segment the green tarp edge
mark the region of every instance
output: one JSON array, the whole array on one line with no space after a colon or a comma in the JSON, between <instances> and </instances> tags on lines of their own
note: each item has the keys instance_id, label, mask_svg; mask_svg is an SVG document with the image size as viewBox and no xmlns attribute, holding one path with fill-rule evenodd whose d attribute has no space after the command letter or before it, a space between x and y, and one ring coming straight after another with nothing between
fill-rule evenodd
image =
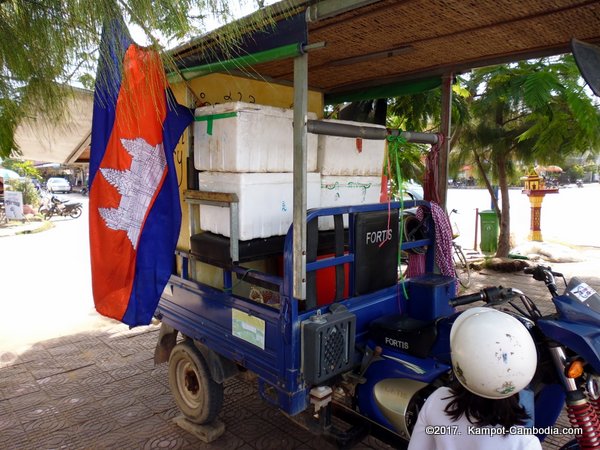
<instances>
[{"instance_id":1,"label":"green tarp edge","mask_svg":"<svg viewBox=\"0 0 600 450\"><path fill-rule=\"evenodd\" d=\"M259 52L223 61L219 61L207 64L184 69L180 71L181 75L187 80L214 73L240 69L257 64L265 63L297 56L301 54L301 43L295 43ZM174 83L181 81L180 73L172 72L167 75L169 82Z\"/></svg>"},{"instance_id":2,"label":"green tarp edge","mask_svg":"<svg viewBox=\"0 0 600 450\"><path fill-rule=\"evenodd\" d=\"M389 98L398 96L415 94L436 88L441 86L441 77L433 77L419 80L413 80L401 83L389 84L366 89L359 91L354 91L342 93L329 94L325 94L324 98L325 104L340 104L340 103L383 98Z\"/></svg>"}]
</instances>

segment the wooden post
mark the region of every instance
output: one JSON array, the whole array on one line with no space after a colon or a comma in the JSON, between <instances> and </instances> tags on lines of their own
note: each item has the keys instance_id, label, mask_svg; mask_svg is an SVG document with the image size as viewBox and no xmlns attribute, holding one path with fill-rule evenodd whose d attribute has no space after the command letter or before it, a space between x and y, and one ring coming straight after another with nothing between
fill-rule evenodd
<instances>
[{"instance_id":1,"label":"wooden post","mask_svg":"<svg viewBox=\"0 0 600 450\"><path fill-rule=\"evenodd\" d=\"M475 226L474 241L473 250L477 252L478 246L477 242L478 238L478 228L479 212L479 208L476 208L475 211Z\"/></svg>"},{"instance_id":2,"label":"wooden post","mask_svg":"<svg viewBox=\"0 0 600 450\"><path fill-rule=\"evenodd\" d=\"M444 141L441 146L439 154L438 181L437 189L440 201L440 206L445 209L447 200L448 176L448 166L450 146L451 124L452 98L452 89L453 73L447 73L442 78L442 96L441 119L441 133L444 137Z\"/></svg>"}]
</instances>

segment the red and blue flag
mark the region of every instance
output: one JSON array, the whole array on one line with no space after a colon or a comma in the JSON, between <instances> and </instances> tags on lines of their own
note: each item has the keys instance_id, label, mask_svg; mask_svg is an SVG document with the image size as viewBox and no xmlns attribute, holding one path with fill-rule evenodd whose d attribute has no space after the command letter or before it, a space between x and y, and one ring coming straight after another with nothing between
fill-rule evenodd
<instances>
[{"instance_id":1,"label":"red and blue flag","mask_svg":"<svg viewBox=\"0 0 600 450\"><path fill-rule=\"evenodd\" d=\"M159 53L153 49L137 46L131 39L122 20L115 20L104 27L94 97L89 178L90 192L90 244L93 292L95 306L98 312L132 326L142 325L150 323L162 292L172 272L175 250L181 224L181 212L173 152L182 133L193 119L192 111L176 103L169 88Z\"/></svg>"}]
</instances>

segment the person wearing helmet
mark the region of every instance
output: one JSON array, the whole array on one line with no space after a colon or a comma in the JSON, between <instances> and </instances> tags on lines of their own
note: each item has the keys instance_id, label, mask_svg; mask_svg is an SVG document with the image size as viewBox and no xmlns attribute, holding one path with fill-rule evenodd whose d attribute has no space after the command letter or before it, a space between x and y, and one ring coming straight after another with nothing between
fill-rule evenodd
<instances>
[{"instance_id":1,"label":"person wearing helmet","mask_svg":"<svg viewBox=\"0 0 600 450\"><path fill-rule=\"evenodd\" d=\"M491 308L477 307L463 312L453 324L450 334L451 359L456 380L452 386L440 388L430 395L420 412L408 446L408 450L467 450L476 449L527 450L542 449L537 436L513 432L516 427L522 427L530 417L519 403L518 392L527 387L534 375L537 364L537 355L535 345L527 329L514 317Z\"/></svg>"}]
</instances>

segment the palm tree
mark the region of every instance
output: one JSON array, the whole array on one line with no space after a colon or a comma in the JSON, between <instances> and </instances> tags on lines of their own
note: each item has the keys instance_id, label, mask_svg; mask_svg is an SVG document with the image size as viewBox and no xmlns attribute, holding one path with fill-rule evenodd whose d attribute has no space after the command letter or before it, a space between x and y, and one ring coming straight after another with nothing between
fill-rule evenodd
<instances>
[{"instance_id":1,"label":"palm tree","mask_svg":"<svg viewBox=\"0 0 600 450\"><path fill-rule=\"evenodd\" d=\"M466 88L471 92L470 103L471 121L464 126L460 139L458 161L475 163L492 197L495 209L500 221L500 234L496 256L507 257L510 249L510 208L508 192L509 179L514 169L514 162L531 163L558 163L568 154L580 154L597 147L600 137L599 131L600 115L591 98L587 95L580 78L579 72L571 55L520 62L514 64L476 69L466 83ZM495 179L500 189L502 201L499 206L492 193L492 183Z\"/></svg>"},{"instance_id":2,"label":"palm tree","mask_svg":"<svg viewBox=\"0 0 600 450\"><path fill-rule=\"evenodd\" d=\"M14 131L22 118L41 114L48 118L61 119L70 91L64 87L77 82L90 89L94 82L92 74L97 60L102 24L106 21L120 16L142 29L153 46L160 49L159 35L168 43L198 34L205 28L205 19L210 18L223 22L232 18L231 6L238 6L240 1L216 0L155 0L151 2L127 0L53 0L41 1L19 0L0 0L0 156L7 157L16 150ZM230 26L230 33L221 38L222 45L228 45L242 31ZM257 27L269 22L269 17L256 17L254 24L246 22L245 26Z\"/></svg>"}]
</instances>

